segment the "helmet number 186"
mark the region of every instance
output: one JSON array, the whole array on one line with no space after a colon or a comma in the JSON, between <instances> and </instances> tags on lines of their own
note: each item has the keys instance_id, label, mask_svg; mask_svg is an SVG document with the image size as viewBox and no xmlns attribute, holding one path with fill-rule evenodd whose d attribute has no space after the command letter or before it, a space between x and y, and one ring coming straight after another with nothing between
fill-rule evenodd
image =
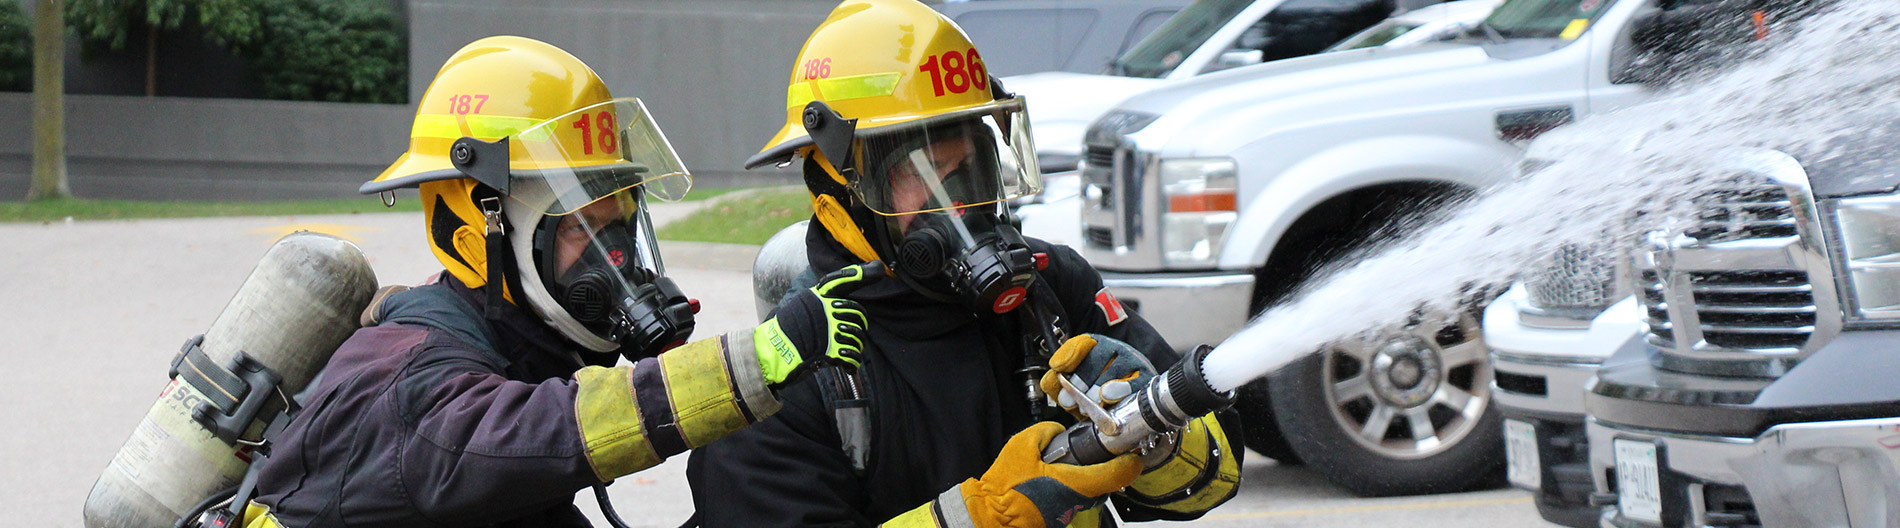
<instances>
[{"instance_id":1,"label":"helmet number 186","mask_svg":"<svg viewBox=\"0 0 1900 528\"><path fill-rule=\"evenodd\" d=\"M613 113L602 111L593 115L591 120L587 115L583 114L572 124L573 128L580 130L583 149L583 154L593 155L596 136L601 150L605 153L614 153L617 147L617 133L616 119Z\"/></svg>"},{"instance_id":2,"label":"helmet number 186","mask_svg":"<svg viewBox=\"0 0 1900 528\"><path fill-rule=\"evenodd\" d=\"M919 67L919 71L930 74L935 96L944 96L947 90L951 93L964 93L973 88L980 90L988 90L987 73L981 58L976 49L972 48L965 52L949 51L937 56L931 56L924 64Z\"/></svg>"}]
</instances>

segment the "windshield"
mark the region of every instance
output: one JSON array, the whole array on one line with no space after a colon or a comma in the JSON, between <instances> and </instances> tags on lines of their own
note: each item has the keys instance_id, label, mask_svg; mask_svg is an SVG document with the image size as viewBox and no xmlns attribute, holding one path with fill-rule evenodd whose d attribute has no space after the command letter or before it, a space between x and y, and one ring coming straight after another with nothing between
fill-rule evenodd
<instances>
[{"instance_id":1,"label":"windshield","mask_svg":"<svg viewBox=\"0 0 1900 528\"><path fill-rule=\"evenodd\" d=\"M1419 24L1388 21L1348 38L1332 48L1333 51L1339 51L1375 47L1384 45L1401 36L1419 27Z\"/></svg>"},{"instance_id":2,"label":"windshield","mask_svg":"<svg viewBox=\"0 0 1900 528\"><path fill-rule=\"evenodd\" d=\"M1253 2L1249 0L1199 0L1169 19L1110 65L1110 74L1132 77L1159 78L1174 70L1186 57L1203 44L1230 20Z\"/></svg>"},{"instance_id":3,"label":"windshield","mask_svg":"<svg viewBox=\"0 0 1900 528\"><path fill-rule=\"evenodd\" d=\"M1504 38L1558 38L1573 40L1582 34L1589 26L1614 0L1509 0L1494 11L1484 22Z\"/></svg>"}]
</instances>

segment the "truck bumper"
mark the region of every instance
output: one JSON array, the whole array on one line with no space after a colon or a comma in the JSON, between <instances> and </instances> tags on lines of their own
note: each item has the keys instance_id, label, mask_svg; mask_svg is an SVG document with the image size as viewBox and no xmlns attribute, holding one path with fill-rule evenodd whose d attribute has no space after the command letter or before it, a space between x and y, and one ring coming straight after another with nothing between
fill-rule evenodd
<instances>
[{"instance_id":1,"label":"truck bumper","mask_svg":"<svg viewBox=\"0 0 1900 528\"><path fill-rule=\"evenodd\" d=\"M1486 308L1483 324L1486 343L1491 350L1494 370L1493 393L1509 436L1515 421L1529 427L1535 441L1535 458L1523 452L1511 452L1511 463L1535 465L1533 476L1516 478L1512 485L1534 492L1540 515L1549 522L1579 528L1597 526L1600 508L1588 502L1594 486L1589 467L1589 452L1585 431L1584 386L1605 360L1642 330L1641 309L1632 298L1625 299L1591 319L1566 327L1541 324L1523 315L1528 296L1522 285L1515 285Z\"/></svg>"},{"instance_id":2,"label":"truck bumper","mask_svg":"<svg viewBox=\"0 0 1900 528\"><path fill-rule=\"evenodd\" d=\"M1603 526L1655 526L1631 512L1652 514L1666 526L1773 526L1900 527L1900 383L1900 363L1890 359L1900 329L1855 329L1834 337L1782 376L1771 379L1713 377L1659 369L1651 360L1652 350L1639 339L1617 351L1598 372L1585 399L1592 474L1602 511ZM1619 471L1628 471L1622 476L1646 484L1641 487L1620 485ZM1627 488L1641 497L1618 495L1619 488ZM1646 490L1653 481L1655 497Z\"/></svg>"},{"instance_id":3,"label":"truck bumper","mask_svg":"<svg viewBox=\"0 0 1900 528\"><path fill-rule=\"evenodd\" d=\"M1613 442L1637 442L1654 446L1664 526L1715 526L1732 525L1785 526L1890 527L1900 523L1900 418L1780 424L1753 438L1733 438L1638 430L1590 419L1587 428L1593 474L1597 477L1596 491L1604 497L1615 497L1618 467ZM1655 525L1625 516L1619 503L1603 507L1601 522L1604 527L1643 527Z\"/></svg>"},{"instance_id":4,"label":"truck bumper","mask_svg":"<svg viewBox=\"0 0 1900 528\"><path fill-rule=\"evenodd\" d=\"M1138 313L1158 331L1176 349L1186 351L1199 344L1218 344L1230 335L1244 327L1248 320L1254 282L1253 274L1220 272L1206 273L1123 273L1103 271L1102 276L1105 284L1124 304Z\"/></svg>"}]
</instances>

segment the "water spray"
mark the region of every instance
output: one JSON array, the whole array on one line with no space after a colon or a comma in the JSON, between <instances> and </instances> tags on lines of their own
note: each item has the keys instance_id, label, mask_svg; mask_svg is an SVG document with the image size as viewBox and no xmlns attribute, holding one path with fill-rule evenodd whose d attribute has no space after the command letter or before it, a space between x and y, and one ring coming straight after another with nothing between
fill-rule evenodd
<instances>
[{"instance_id":1,"label":"water spray","mask_svg":"<svg viewBox=\"0 0 1900 528\"><path fill-rule=\"evenodd\" d=\"M1728 176L1716 170L1737 147L1770 148L1797 154L1807 164L1829 161L1854 146L1856 138L1900 120L1900 73L1890 58L1900 55L1900 2L1838 2L1776 38L1741 49L1749 59L1659 93L1651 102L1593 117L1552 132L1537 141L1545 165L1456 207L1443 221L1411 230L1412 236L1385 246L1370 257L1321 273L1289 303L1274 307L1214 349L1200 348L1140 394L1070 429L1044 453L1049 460L1096 462L1145 444L1151 436L1177 430L1186 420L1226 407L1236 388L1322 350L1330 343L1407 321L1419 313L1456 311L1467 286L1509 280L1565 244L1599 244L1616 233L1636 233L1632 221L1660 224L1696 216L1695 198L1728 185Z\"/></svg>"}]
</instances>

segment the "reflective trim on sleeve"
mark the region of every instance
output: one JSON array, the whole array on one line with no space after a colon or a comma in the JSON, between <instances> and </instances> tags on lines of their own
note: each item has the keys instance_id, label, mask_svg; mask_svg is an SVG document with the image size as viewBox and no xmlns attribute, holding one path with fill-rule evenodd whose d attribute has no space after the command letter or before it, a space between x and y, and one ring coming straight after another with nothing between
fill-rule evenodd
<instances>
[{"instance_id":1,"label":"reflective trim on sleeve","mask_svg":"<svg viewBox=\"0 0 1900 528\"><path fill-rule=\"evenodd\" d=\"M675 414L675 419L689 449L700 447L748 425L726 368L727 354L726 338L722 336L690 343L661 355L659 359L666 378L667 389Z\"/></svg>"},{"instance_id":2,"label":"reflective trim on sleeve","mask_svg":"<svg viewBox=\"0 0 1900 528\"><path fill-rule=\"evenodd\" d=\"M735 391L739 395L741 407L748 412L754 421L762 420L780 411L781 403L768 387L763 377L754 347L754 341L745 337L733 338L729 334L723 337L727 345L725 360Z\"/></svg>"},{"instance_id":3,"label":"reflective trim on sleeve","mask_svg":"<svg viewBox=\"0 0 1900 528\"><path fill-rule=\"evenodd\" d=\"M244 528L283 528L266 506L255 502L251 502L246 505L240 525Z\"/></svg>"},{"instance_id":4,"label":"reflective trim on sleeve","mask_svg":"<svg viewBox=\"0 0 1900 528\"><path fill-rule=\"evenodd\" d=\"M894 517L879 525L886 528L944 528L934 511L935 501L932 501Z\"/></svg>"},{"instance_id":5,"label":"reflective trim on sleeve","mask_svg":"<svg viewBox=\"0 0 1900 528\"><path fill-rule=\"evenodd\" d=\"M940 525L946 528L975 528L975 524L969 513L961 485L952 488L942 493L933 502L937 519Z\"/></svg>"},{"instance_id":6,"label":"reflective trim on sleeve","mask_svg":"<svg viewBox=\"0 0 1900 528\"><path fill-rule=\"evenodd\" d=\"M577 423L582 434L588 459L597 476L603 482L657 465L661 460L646 437L637 409L632 383L632 366L611 367L588 367L576 372L577 395L575 399Z\"/></svg>"}]
</instances>

